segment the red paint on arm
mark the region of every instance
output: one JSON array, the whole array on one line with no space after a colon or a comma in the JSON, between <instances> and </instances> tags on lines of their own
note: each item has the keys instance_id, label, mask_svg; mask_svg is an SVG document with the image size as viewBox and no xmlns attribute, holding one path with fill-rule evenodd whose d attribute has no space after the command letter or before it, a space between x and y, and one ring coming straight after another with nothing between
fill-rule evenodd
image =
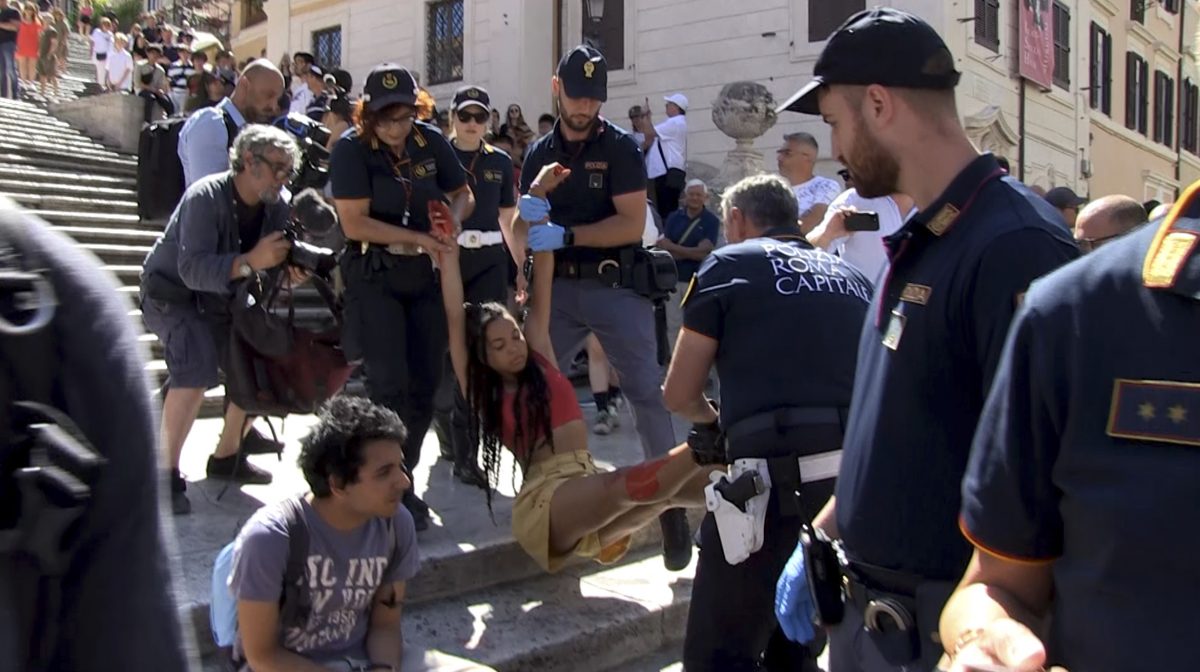
<instances>
[{"instance_id":1,"label":"red paint on arm","mask_svg":"<svg viewBox=\"0 0 1200 672\"><path fill-rule=\"evenodd\" d=\"M631 499L638 502L650 501L658 495L661 487L657 477L658 473L667 462L670 457L663 457L631 467L623 471L626 491Z\"/></svg>"},{"instance_id":2,"label":"red paint on arm","mask_svg":"<svg viewBox=\"0 0 1200 672\"><path fill-rule=\"evenodd\" d=\"M439 200L429 200L428 205L429 220L432 235L439 238L447 239L455 237L455 227L452 213L447 205L443 202Z\"/></svg>"}]
</instances>

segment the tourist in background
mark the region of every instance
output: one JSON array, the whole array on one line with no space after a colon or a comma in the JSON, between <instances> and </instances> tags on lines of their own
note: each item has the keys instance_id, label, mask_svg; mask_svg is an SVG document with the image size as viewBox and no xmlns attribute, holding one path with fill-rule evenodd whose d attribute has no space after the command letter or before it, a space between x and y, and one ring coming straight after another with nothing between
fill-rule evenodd
<instances>
[{"instance_id":1,"label":"tourist in background","mask_svg":"<svg viewBox=\"0 0 1200 672\"><path fill-rule=\"evenodd\" d=\"M196 110L217 105L225 96L225 87L220 77L213 73L206 71L196 75L197 82L196 93L189 98L186 109L189 114Z\"/></svg>"},{"instance_id":2,"label":"tourist in background","mask_svg":"<svg viewBox=\"0 0 1200 672\"><path fill-rule=\"evenodd\" d=\"M107 74L107 63L108 53L112 46L113 41L111 22L106 18L102 18L96 28L92 30L91 37L90 56L95 68L97 82L101 87L105 86Z\"/></svg>"},{"instance_id":3,"label":"tourist in background","mask_svg":"<svg viewBox=\"0 0 1200 672\"><path fill-rule=\"evenodd\" d=\"M134 63L132 55L127 49L128 43L128 37L122 33L117 33L114 37L114 43L106 61L107 73L107 89L115 92L130 91L133 77Z\"/></svg>"},{"instance_id":4,"label":"tourist in background","mask_svg":"<svg viewBox=\"0 0 1200 672\"><path fill-rule=\"evenodd\" d=\"M68 56L69 36L72 32L70 26L62 9L56 7L52 11L52 20L51 24L55 29L57 33L56 52L58 69L60 73L65 72L68 62Z\"/></svg>"},{"instance_id":5,"label":"tourist in background","mask_svg":"<svg viewBox=\"0 0 1200 672\"><path fill-rule=\"evenodd\" d=\"M60 41L59 33L54 27L47 27L42 32L36 69L40 92L44 99L46 95L46 85L51 83L55 97L59 96L58 77L59 68L58 51L58 43L66 39L65 33Z\"/></svg>"},{"instance_id":6,"label":"tourist in background","mask_svg":"<svg viewBox=\"0 0 1200 672\"><path fill-rule=\"evenodd\" d=\"M21 23L17 35L16 59L20 78L31 82L36 80L36 67L40 34L43 28L41 19L35 4L29 3L22 8Z\"/></svg>"},{"instance_id":7,"label":"tourist in background","mask_svg":"<svg viewBox=\"0 0 1200 672\"><path fill-rule=\"evenodd\" d=\"M91 26L93 13L93 6L91 0L83 0L82 4L79 10L78 26L79 34L85 36L89 36L92 28Z\"/></svg>"}]
</instances>

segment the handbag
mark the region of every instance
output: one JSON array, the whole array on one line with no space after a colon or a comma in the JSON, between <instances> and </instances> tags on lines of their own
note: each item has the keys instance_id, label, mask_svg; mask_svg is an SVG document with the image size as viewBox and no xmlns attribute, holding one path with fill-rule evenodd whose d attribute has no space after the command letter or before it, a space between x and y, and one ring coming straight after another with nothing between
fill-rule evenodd
<instances>
[{"instance_id":1,"label":"handbag","mask_svg":"<svg viewBox=\"0 0 1200 672\"><path fill-rule=\"evenodd\" d=\"M667 171L664 177L666 187L673 190L682 190L686 182L686 174L683 170L669 167L667 162L660 138L654 142L662 159L663 164Z\"/></svg>"},{"instance_id":2,"label":"handbag","mask_svg":"<svg viewBox=\"0 0 1200 672\"><path fill-rule=\"evenodd\" d=\"M230 400L250 414L282 417L292 413L310 414L342 389L355 368L355 364L348 363L341 346L342 318L340 308L328 284L315 275L311 281L335 319L336 325L332 330L318 331L296 326L293 301L289 290L286 317L274 310L288 275L278 270L274 275L260 272L252 275L237 286L230 305L231 323L226 390Z\"/></svg>"}]
</instances>

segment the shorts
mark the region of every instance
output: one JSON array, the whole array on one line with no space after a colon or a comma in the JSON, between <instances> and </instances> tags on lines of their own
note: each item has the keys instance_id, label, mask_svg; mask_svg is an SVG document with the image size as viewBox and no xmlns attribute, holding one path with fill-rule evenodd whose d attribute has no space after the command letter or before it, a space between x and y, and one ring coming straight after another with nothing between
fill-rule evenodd
<instances>
[{"instance_id":1,"label":"shorts","mask_svg":"<svg viewBox=\"0 0 1200 672\"><path fill-rule=\"evenodd\" d=\"M37 61L36 68L36 75L47 78L56 77L58 73L58 61L56 55L41 58Z\"/></svg>"},{"instance_id":2,"label":"shorts","mask_svg":"<svg viewBox=\"0 0 1200 672\"><path fill-rule=\"evenodd\" d=\"M513 506L512 532L517 541L543 570L552 573L561 570L571 555L594 559L602 564L611 564L621 559L629 549L632 537L628 536L606 547L601 546L598 533L594 532L584 536L568 554L556 555L551 550L549 541L550 531L550 503L557 488L571 478L600 473L586 450L560 454L555 454L530 466Z\"/></svg>"},{"instance_id":3,"label":"shorts","mask_svg":"<svg viewBox=\"0 0 1200 672\"><path fill-rule=\"evenodd\" d=\"M81 15L79 18L79 22L86 25L90 25L92 21L92 17L88 15Z\"/></svg>"},{"instance_id":4,"label":"shorts","mask_svg":"<svg viewBox=\"0 0 1200 672\"><path fill-rule=\"evenodd\" d=\"M194 304L169 303L143 297L142 303L143 320L147 328L156 335L163 344L169 377L169 385L174 388L199 388L208 389L216 386L219 382L218 371L224 353L228 348L228 332L214 327L197 309ZM218 341L221 331L225 331L223 338Z\"/></svg>"}]
</instances>

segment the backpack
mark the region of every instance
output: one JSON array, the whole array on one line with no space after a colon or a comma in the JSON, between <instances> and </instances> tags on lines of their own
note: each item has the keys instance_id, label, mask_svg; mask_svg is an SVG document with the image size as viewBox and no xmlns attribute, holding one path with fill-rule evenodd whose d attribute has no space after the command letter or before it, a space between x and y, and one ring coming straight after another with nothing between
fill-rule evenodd
<instances>
[{"instance_id":1,"label":"backpack","mask_svg":"<svg viewBox=\"0 0 1200 672\"><path fill-rule=\"evenodd\" d=\"M312 331L295 325L291 293L287 292L288 309L286 317L272 311L288 276L282 272L269 273L259 272L238 283L230 303L231 327L226 374L226 392L229 399L251 415L283 417L291 413L315 413L322 403L342 389L355 368L355 364L348 363L341 346L341 312L330 287L317 275L310 279L337 322L336 328L323 332Z\"/></svg>"},{"instance_id":2,"label":"backpack","mask_svg":"<svg viewBox=\"0 0 1200 672\"><path fill-rule=\"evenodd\" d=\"M306 564L309 544L308 529L302 505L297 497L291 497L284 501L286 529L289 541L288 557L283 578L283 588L280 600L280 628L301 627L306 623L311 610L306 583ZM229 587L229 579L232 572L235 540L224 546L218 554L214 564L211 588L210 623L215 642L227 659L233 660L232 651L237 631L237 607L236 600Z\"/></svg>"},{"instance_id":3,"label":"backpack","mask_svg":"<svg viewBox=\"0 0 1200 672\"><path fill-rule=\"evenodd\" d=\"M144 220L166 219L172 215L186 188L182 163L178 155L179 134L190 116L178 116L156 121L146 125L140 133L138 152L137 187L138 216ZM231 116L227 112L222 112L228 138L226 148L230 148L239 130Z\"/></svg>"},{"instance_id":4,"label":"backpack","mask_svg":"<svg viewBox=\"0 0 1200 672\"><path fill-rule=\"evenodd\" d=\"M62 580L73 559L77 537L75 526L87 509L91 493L105 462L71 420L54 406L61 401L59 361L53 327L58 300L44 268L24 240L22 228L35 224L0 216L0 606L0 670L48 671L58 646L58 629L63 603Z\"/></svg>"}]
</instances>

